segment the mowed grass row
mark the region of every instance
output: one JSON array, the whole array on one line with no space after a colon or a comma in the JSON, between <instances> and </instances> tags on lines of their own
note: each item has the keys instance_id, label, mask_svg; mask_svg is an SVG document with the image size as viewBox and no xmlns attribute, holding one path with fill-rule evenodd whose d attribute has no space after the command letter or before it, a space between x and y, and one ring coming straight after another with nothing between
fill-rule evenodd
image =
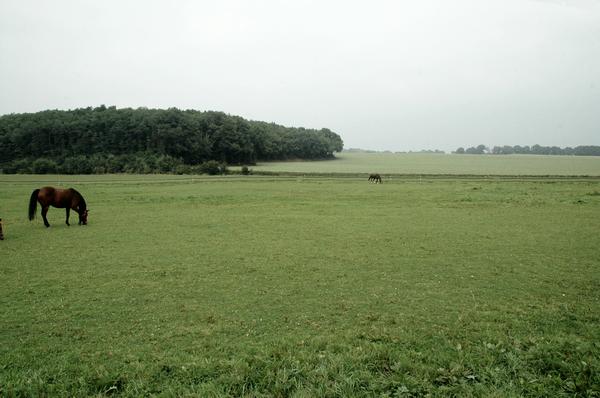
<instances>
[{"instance_id":1,"label":"mowed grass row","mask_svg":"<svg viewBox=\"0 0 600 398\"><path fill-rule=\"evenodd\" d=\"M33 223L26 220L26 203L33 188L67 178L51 176L5 176L0 186L0 216L4 219L6 240L0 243L0 395L100 395L297 396L574 396L594 396L600 390L600 181L393 180L381 185L368 184L364 179L231 177L169 180L170 176L113 181L81 176L72 177L90 206L89 226L64 225L64 210L50 209L51 228L45 229L39 216Z\"/></svg>"},{"instance_id":2,"label":"mowed grass row","mask_svg":"<svg viewBox=\"0 0 600 398\"><path fill-rule=\"evenodd\" d=\"M600 176L600 157L572 156L512 155L468 155L446 154L429 154L411 153L407 154L379 153L363 153L343 152L336 155L336 160L301 162L275 162L261 163L250 168L257 171L311 173L370 173L393 174L422 174L477 175L515 175L592 176Z\"/></svg>"}]
</instances>

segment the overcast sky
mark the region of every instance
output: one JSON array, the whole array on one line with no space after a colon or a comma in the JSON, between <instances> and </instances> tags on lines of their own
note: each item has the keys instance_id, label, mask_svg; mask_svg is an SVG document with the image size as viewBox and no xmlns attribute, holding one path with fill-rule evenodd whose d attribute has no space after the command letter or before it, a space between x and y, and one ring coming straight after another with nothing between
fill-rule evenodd
<instances>
[{"instance_id":1,"label":"overcast sky","mask_svg":"<svg viewBox=\"0 0 600 398\"><path fill-rule=\"evenodd\" d=\"M104 105L123 107L179 108L222 111L251 119L312 128L328 127L342 136L346 146L384 150L454 149L459 146L485 145L600 145L600 0L423 0L417 1L275 0L168 1L0 0L0 114Z\"/></svg>"}]
</instances>

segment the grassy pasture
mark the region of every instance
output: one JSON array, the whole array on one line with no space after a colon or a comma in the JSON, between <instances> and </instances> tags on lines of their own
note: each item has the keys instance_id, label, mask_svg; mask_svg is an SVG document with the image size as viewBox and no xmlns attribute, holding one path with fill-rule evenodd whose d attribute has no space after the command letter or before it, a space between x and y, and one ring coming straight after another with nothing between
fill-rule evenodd
<instances>
[{"instance_id":1,"label":"grassy pasture","mask_svg":"<svg viewBox=\"0 0 600 398\"><path fill-rule=\"evenodd\" d=\"M0 176L0 216L4 220L6 240L0 243L0 396L78 395L317 396L599 396L600 387L600 179L504 181L497 179L393 179L377 186L357 178L114 176ZM64 226L64 210L49 210L50 229L44 228L40 216L33 222L26 221L26 203L33 188L56 183L77 188L86 198L91 209L89 226Z\"/></svg>"},{"instance_id":2,"label":"grassy pasture","mask_svg":"<svg viewBox=\"0 0 600 398\"><path fill-rule=\"evenodd\" d=\"M316 173L370 173L375 172L385 174L440 174L463 175L550 175L556 176L573 175L600 176L600 157L523 155L466 155L444 154L403 154L381 153L354 153L343 152L336 155L336 160L301 162L275 162L263 163L250 167L257 171Z\"/></svg>"}]
</instances>

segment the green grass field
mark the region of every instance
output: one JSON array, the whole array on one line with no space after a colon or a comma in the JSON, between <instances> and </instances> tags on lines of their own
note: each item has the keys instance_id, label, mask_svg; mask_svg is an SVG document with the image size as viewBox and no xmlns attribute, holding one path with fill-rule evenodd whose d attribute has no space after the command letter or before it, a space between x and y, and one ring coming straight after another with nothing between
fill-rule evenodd
<instances>
[{"instance_id":1,"label":"green grass field","mask_svg":"<svg viewBox=\"0 0 600 398\"><path fill-rule=\"evenodd\" d=\"M600 176L600 157L568 156L514 155L466 155L444 154L403 154L381 153L361 153L343 152L336 155L337 159L317 162L275 162L263 163L250 167L256 171L314 173L371 173L375 172L385 174L440 174L463 175L561 175L579 175Z\"/></svg>"},{"instance_id":2,"label":"green grass field","mask_svg":"<svg viewBox=\"0 0 600 398\"><path fill-rule=\"evenodd\" d=\"M260 396L301 397L324 396L483 396L510 397L600 396L600 179L503 181L499 179L392 179L381 185L368 184L364 178L115 176L0 176L0 216L4 221L5 240L0 243L0 396ZM32 189L57 184L76 187L86 198L90 209L89 226L64 225L64 210L49 210L50 229L44 228L40 216L30 223L25 213Z\"/></svg>"}]
</instances>

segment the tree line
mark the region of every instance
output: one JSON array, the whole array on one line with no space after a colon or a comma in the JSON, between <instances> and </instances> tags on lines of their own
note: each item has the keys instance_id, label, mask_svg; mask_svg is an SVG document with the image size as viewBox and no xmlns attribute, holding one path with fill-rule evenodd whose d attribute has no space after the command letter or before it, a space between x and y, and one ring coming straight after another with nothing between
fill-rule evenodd
<instances>
[{"instance_id":1,"label":"tree line","mask_svg":"<svg viewBox=\"0 0 600 398\"><path fill-rule=\"evenodd\" d=\"M464 148L460 147L452 153L461 154L496 154L500 155L513 154L551 155L593 156L600 156L600 146L593 146L589 145L585 146L569 147L561 148L557 146L543 146L539 145L527 146L506 146L494 146L491 150L483 144L481 144L475 147Z\"/></svg>"},{"instance_id":2,"label":"tree line","mask_svg":"<svg viewBox=\"0 0 600 398\"><path fill-rule=\"evenodd\" d=\"M0 116L0 168L3 172L68 173L133 172L200 172L206 169L214 170L217 163L222 170L228 164L253 164L257 161L272 160L302 159L311 160L334 158L334 152L342 151L343 141L339 135L326 128L318 130L283 126L272 123L248 120L222 112L170 109L122 108L99 106L66 111L50 110L35 113L13 114Z\"/></svg>"}]
</instances>

